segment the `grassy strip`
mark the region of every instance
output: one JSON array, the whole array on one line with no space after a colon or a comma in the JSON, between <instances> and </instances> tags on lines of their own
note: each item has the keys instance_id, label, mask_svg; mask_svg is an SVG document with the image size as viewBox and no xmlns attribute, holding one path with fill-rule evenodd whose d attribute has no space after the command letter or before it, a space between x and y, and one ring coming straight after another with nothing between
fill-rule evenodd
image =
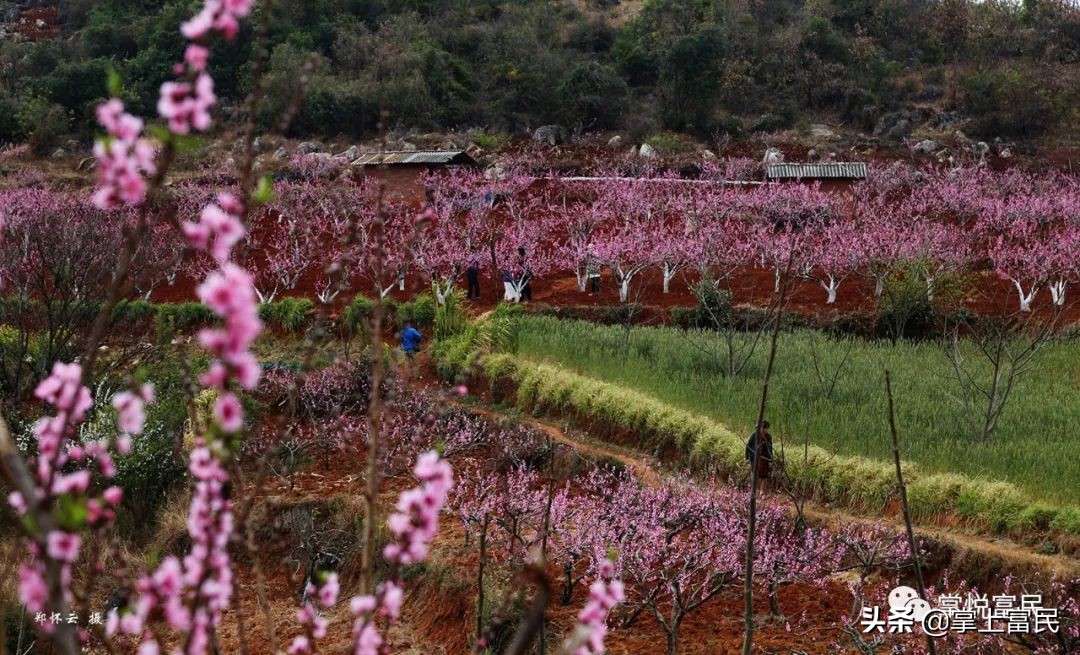
<instances>
[{"instance_id":1,"label":"grassy strip","mask_svg":"<svg viewBox=\"0 0 1080 655\"><path fill-rule=\"evenodd\" d=\"M809 442L835 454L891 461L891 448L886 432L883 370L891 370L897 397L897 417L902 439L902 454L927 471L1009 481L1033 498L1057 504L1080 505L1080 460L1066 455L1076 450L1080 403L1076 401L1080 370L1080 341L1065 339L1047 346L1016 385L996 431L987 444L975 442L953 370L940 344L932 342L890 342L831 335L817 330L795 329L781 333L769 413L776 432ZM731 376L726 369L727 343L716 331L645 327L604 326L586 322L529 316L518 319L516 352L533 360L553 363L594 378L619 384L747 433L755 421L766 350L759 342L743 371ZM972 343L961 345L969 371L984 388L989 388L993 373ZM752 347L752 333L736 333L733 345L744 353Z\"/></svg>"},{"instance_id":2,"label":"grassy strip","mask_svg":"<svg viewBox=\"0 0 1080 655\"><path fill-rule=\"evenodd\" d=\"M673 406L642 393L573 373L557 366L530 361L510 354L491 354L483 358L483 373L494 384L506 380L514 382L517 403L536 412L554 411L569 412L621 430L632 431L651 441L658 452L672 444L696 466L714 467L729 475L739 475L743 468L743 438L713 420ZM914 514L922 519L952 512L976 525L997 532L1012 530L1052 530L1080 535L1080 510L1034 503L1011 483L973 478L956 474L923 472L916 464L905 463L909 497ZM863 457L834 455L819 447L809 445L805 455L785 458L791 476L809 480L817 500L837 502L859 510L880 509L895 493L894 472L888 463Z\"/></svg>"}]
</instances>

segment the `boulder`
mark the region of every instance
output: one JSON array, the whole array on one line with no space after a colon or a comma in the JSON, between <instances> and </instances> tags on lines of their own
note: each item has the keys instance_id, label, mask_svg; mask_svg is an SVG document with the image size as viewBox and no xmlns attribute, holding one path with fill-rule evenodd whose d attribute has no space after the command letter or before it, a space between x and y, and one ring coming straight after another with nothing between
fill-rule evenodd
<instances>
[{"instance_id":1,"label":"boulder","mask_svg":"<svg viewBox=\"0 0 1080 655\"><path fill-rule=\"evenodd\" d=\"M901 110L884 114L877 122L872 135L890 141L898 141L908 136L915 125L920 121L917 112L910 110Z\"/></svg>"},{"instance_id":2,"label":"boulder","mask_svg":"<svg viewBox=\"0 0 1080 655\"><path fill-rule=\"evenodd\" d=\"M356 145L352 145L339 155L339 156L349 160L350 161L357 159L361 154L360 150Z\"/></svg>"},{"instance_id":3,"label":"boulder","mask_svg":"<svg viewBox=\"0 0 1080 655\"><path fill-rule=\"evenodd\" d=\"M323 146L316 142L306 141L299 144L296 148L296 153L302 155L306 155L322 151Z\"/></svg>"},{"instance_id":4,"label":"boulder","mask_svg":"<svg viewBox=\"0 0 1080 655\"><path fill-rule=\"evenodd\" d=\"M401 141L399 145L399 149L403 151L414 151L418 150L418 146L413 143L408 141Z\"/></svg>"},{"instance_id":5,"label":"boulder","mask_svg":"<svg viewBox=\"0 0 1080 655\"><path fill-rule=\"evenodd\" d=\"M974 144L974 148L975 152L982 157L989 153L991 147L984 141L980 141Z\"/></svg>"},{"instance_id":6,"label":"boulder","mask_svg":"<svg viewBox=\"0 0 1080 655\"><path fill-rule=\"evenodd\" d=\"M820 160L820 155L816 149L810 149L807 153L807 159L812 162Z\"/></svg>"},{"instance_id":7,"label":"boulder","mask_svg":"<svg viewBox=\"0 0 1080 655\"><path fill-rule=\"evenodd\" d=\"M648 159L652 159L656 157L657 153L653 147L647 143L643 143L638 150L638 154L643 158Z\"/></svg>"},{"instance_id":8,"label":"boulder","mask_svg":"<svg viewBox=\"0 0 1080 655\"><path fill-rule=\"evenodd\" d=\"M913 150L922 154L931 154L939 149L939 144L935 141L931 139L925 139L920 141L913 146Z\"/></svg>"},{"instance_id":9,"label":"boulder","mask_svg":"<svg viewBox=\"0 0 1080 655\"><path fill-rule=\"evenodd\" d=\"M767 165L772 164L784 163L784 155L779 149L771 147L767 149L763 158L763 163Z\"/></svg>"},{"instance_id":10,"label":"boulder","mask_svg":"<svg viewBox=\"0 0 1080 655\"><path fill-rule=\"evenodd\" d=\"M1006 147L1000 150L999 156L1003 158L1012 158L1012 153L1010 148Z\"/></svg>"},{"instance_id":11,"label":"boulder","mask_svg":"<svg viewBox=\"0 0 1080 655\"><path fill-rule=\"evenodd\" d=\"M51 155L51 159L62 159L67 157L67 152L62 148L57 148Z\"/></svg>"},{"instance_id":12,"label":"boulder","mask_svg":"<svg viewBox=\"0 0 1080 655\"><path fill-rule=\"evenodd\" d=\"M252 148L254 152L259 153L263 151L266 146L261 137L256 135L252 143Z\"/></svg>"},{"instance_id":13,"label":"boulder","mask_svg":"<svg viewBox=\"0 0 1080 655\"><path fill-rule=\"evenodd\" d=\"M622 137L618 135L615 135L608 140L607 145L610 148L617 149L621 147L622 143Z\"/></svg>"},{"instance_id":14,"label":"boulder","mask_svg":"<svg viewBox=\"0 0 1080 655\"><path fill-rule=\"evenodd\" d=\"M822 124L809 124L809 132L812 137L823 139L835 139L837 135L833 130L826 125Z\"/></svg>"},{"instance_id":15,"label":"boulder","mask_svg":"<svg viewBox=\"0 0 1080 655\"><path fill-rule=\"evenodd\" d=\"M713 161L717 160L717 155L709 149L705 149L702 154L702 159L708 161Z\"/></svg>"},{"instance_id":16,"label":"boulder","mask_svg":"<svg viewBox=\"0 0 1080 655\"><path fill-rule=\"evenodd\" d=\"M552 146L558 145L564 142L566 138L566 130L562 126L556 125L545 125L536 129L532 136L533 140L540 143L545 143Z\"/></svg>"},{"instance_id":17,"label":"boulder","mask_svg":"<svg viewBox=\"0 0 1080 655\"><path fill-rule=\"evenodd\" d=\"M290 154L286 148L280 147L273 153L273 158L280 161L289 160Z\"/></svg>"}]
</instances>

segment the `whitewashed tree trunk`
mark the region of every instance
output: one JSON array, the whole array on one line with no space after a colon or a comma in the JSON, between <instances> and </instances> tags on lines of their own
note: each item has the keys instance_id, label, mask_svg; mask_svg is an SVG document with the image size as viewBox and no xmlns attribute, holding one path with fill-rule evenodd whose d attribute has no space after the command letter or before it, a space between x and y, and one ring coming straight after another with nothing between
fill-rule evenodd
<instances>
[{"instance_id":1,"label":"whitewashed tree trunk","mask_svg":"<svg viewBox=\"0 0 1080 655\"><path fill-rule=\"evenodd\" d=\"M1059 306L1064 305L1066 288L1066 282L1064 279L1060 279L1050 284L1049 287L1054 305Z\"/></svg>"},{"instance_id":2,"label":"whitewashed tree trunk","mask_svg":"<svg viewBox=\"0 0 1080 655\"><path fill-rule=\"evenodd\" d=\"M1037 292L1038 286L1033 284L1030 290L1026 293L1025 292L1023 286L1018 280L1010 278L1017 290L1020 304L1020 311L1025 312L1031 311L1031 304Z\"/></svg>"},{"instance_id":3,"label":"whitewashed tree trunk","mask_svg":"<svg viewBox=\"0 0 1080 655\"><path fill-rule=\"evenodd\" d=\"M781 271L779 267L774 267L774 293L780 293Z\"/></svg>"},{"instance_id":4,"label":"whitewashed tree trunk","mask_svg":"<svg viewBox=\"0 0 1080 655\"><path fill-rule=\"evenodd\" d=\"M273 302L278 291L278 287L276 285L271 291L263 291L256 287L255 289L258 300L260 304L270 303Z\"/></svg>"},{"instance_id":5,"label":"whitewashed tree trunk","mask_svg":"<svg viewBox=\"0 0 1080 655\"><path fill-rule=\"evenodd\" d=\"M673 279L686 265L675 263L674 264L666 262L663 265L663 293L668 294L670 291L670 283Z\"/></svg>"},{"instance_id":6,"label":"whitewashed tree trunk","mask_svg":"<svg viewBox=\"0 0 1080 655\"><path fill-rule=\"evenodd\" d=\"M452 292L454 287L454 278L452 277L441 281L435 280L432 281L432 289L437 301L438 305L445 305L446 299Z\"/></svg>"},{"instance_id":7,"label":"whitewashed tree trunk","mask_svg":"<svg viewBox=\"0 0 1080 655\"><path fill-rule=\"evenodd\" d=\"M404 275L403 275L398 278L398 285L399 291L405 292L405 279Z\"/></svg>"},{"instance_id":8,"label":"whitewashed tree trunk","mask_svg":"<svg viewBox=\"0 0 1080 655\"><path fill-rule=\"evenodd\" d=\"M827 304L834 304L836 300L839 282L833 275L829 274L825 279L820 279L819 283L827 292Z\"/></svg>"},{"instance_id":9,"label":"whitewashed tree trunk","mask_svg":"<svg viewBox=\"0 0 1080 655\"><path fill-rule=\"evenodd\" d=\"M927 298L930 302L934 302L934 296L936 276L932 275L925 277L926 288Z\"/></svg>"},{"instance_id":10,"label":"whitewashed tree trunk","mask_svg":"<svg viewBox=\"0 0 1080 655\"><path fill-rule=\"evenodd\" d=\"M883 294L885 280L884 276L875 276L875 280L874 297L879 297Z\"/></svg>"},{"instance_id":11,"label":"whitewashed tree trunk","mask_svg":"<svg viewBox=\"0 0 1080 655\"><path fill-rule=\"evenodd\" d=\"M624 303L627 302L629 294L630 278L626 277L619 280L619 296L620 302Z\"/></svg>"},{"instance_id":12,"label":"whitewashed tree trunk","mask_svg":"<svg viewBox=\"0 0 1080 655\"><path fill-rule=\"evenodd\" d=\"M588 278L588 270L586 266L579 263L575 268L575 275L579 291L584 292L586 291Z\"/></svg>"}]
</instances>

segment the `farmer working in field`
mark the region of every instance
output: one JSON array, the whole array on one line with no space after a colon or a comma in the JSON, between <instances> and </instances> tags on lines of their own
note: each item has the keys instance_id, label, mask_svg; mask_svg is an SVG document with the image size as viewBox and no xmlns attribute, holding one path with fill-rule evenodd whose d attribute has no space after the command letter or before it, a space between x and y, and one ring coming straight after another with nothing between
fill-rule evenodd
<instances>
[{"instance_id":1,"label":"farmer working in field","mask_svg":"<svg viewBox=\"0 0 1080 655\"><path fill-rule=\"evenodd\" d=\"M759 433L762 445L760 457L757 458L757 473L758 491L761 490L762 480L767 481L769 477L772 458L773 458L772 437L769 431L770 425L768 421L762 421L758 429L751 434L746 442L745 457L749 465L752 479Z\"/></svg>"},{"instance_id":2,"label":"farmer working in field","mask_svg":"<svg viewBox=\"0 0 1080 655\"><path fill-rule=\"evenodd\" d=\"M402 349L406 356L410 369L413 365L419 349L419 345L423 337L422 333L416 329L411 321L406 321L405 326L401 333L401 341Z\"/></svg>"},{"instance_id":3,"label":"farmer working in field","mask_svg":"<svg viewBox=\"0 0 1080 655\"><path fill-rule=\"evenodd\" d=\"M479 273L480 263L478 257L473 257L470 261L466 272L468 285L467 294L468 299L480 299Z\"/></svg>"}]
</instances>

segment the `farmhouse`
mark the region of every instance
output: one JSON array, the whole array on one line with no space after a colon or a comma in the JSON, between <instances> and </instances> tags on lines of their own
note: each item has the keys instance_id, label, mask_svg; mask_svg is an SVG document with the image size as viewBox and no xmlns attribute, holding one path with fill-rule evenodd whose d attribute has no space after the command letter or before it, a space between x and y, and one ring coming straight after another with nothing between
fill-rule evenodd
<instances>
[{"instance_id":1,"label":"farmhouse","mask_svg":"<svg viewBox=\"0 0 1080 655\"><path fill-rule=\"evenodd\" d=\"M381 151L365 153L351 163L352 165L363 169L364 173L385 181L388 191L419 202L424 199L424 187L419 181L423 174L437 168L456 166L476 167L479 163L463 150L414 150L412 151Z\"/></svg>"}]
</instances>

